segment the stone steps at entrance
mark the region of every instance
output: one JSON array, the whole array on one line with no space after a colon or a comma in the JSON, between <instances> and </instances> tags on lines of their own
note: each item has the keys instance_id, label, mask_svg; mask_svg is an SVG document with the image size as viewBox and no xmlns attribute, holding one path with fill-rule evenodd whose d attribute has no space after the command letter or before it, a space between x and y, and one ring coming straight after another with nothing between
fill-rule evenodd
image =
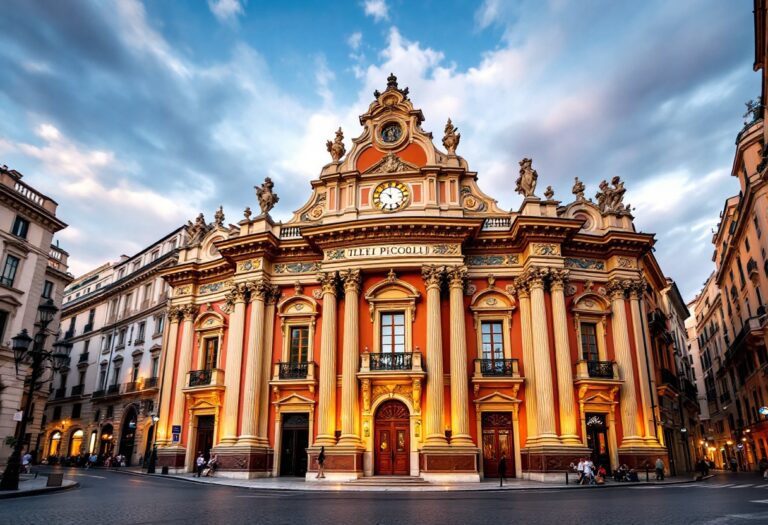
<instances>
[{"instance_id":1,"label":"stone steps at entrance","mask_svg":"<svg viewBox=\"0 0 768 525\"><path fill-rule=\"evenodd\" d=\"M401 476L374 476L372 477L364 477L343 483L344 485L363 486L427 486L431 484L421 477Z\"/></svg>"}]
</instances>

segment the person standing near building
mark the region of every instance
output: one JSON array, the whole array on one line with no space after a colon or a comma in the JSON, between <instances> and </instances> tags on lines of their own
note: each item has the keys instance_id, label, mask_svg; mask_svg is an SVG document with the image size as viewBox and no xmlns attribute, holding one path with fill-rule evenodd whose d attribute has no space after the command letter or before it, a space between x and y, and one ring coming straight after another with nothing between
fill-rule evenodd
<instances>
[{"instance_id":1,"label":"person standing near building","mask_svg":"<svg viewBox=\"0 0 768 525\"><path fill-rule=\"evenodd\" d=\"M507 463L506 456L503 452L498 464L498 469L500 481L500 487L503 486L503 482L506 476Z\"/></svg>"},{"instance_id":2,"label":"person standing near building","mask_svg":"<svg viewBox=\"0 0 768 525\"><path fill-rule=\"evenodd\" d=\"M316 477L318 479L325 479L324 472L324 466L325 456L324 447L323 445L317 459L318 465L318 473Z\"/></svg>"},{"instance_id":3,"label":"person standing near building","mask_svg":"<svg viewBox=\"0 0 768 525\"><path fill-rule=\"evenodd\" d=\"M658 481L663 481L664 479L664 463L662 459L658 457L655 463L656 479Z\"/></svg>"},{"instance_id":4,"label":"person standing near building","mask_svg":"<svg viewBox=\"0 0 768 525\"><path fill-rule=\"evenodd\" d=\"M24 473L30 473L31 469L31 463L32 455L31 455L28 450L22 457L22 468Z\"/></svg>"},{"instance_id":5,"label":"person standing near building","mask_svg":"<svg viewBox=\"0 0 768 525\"><path fill-rule=\"evenodd\" d=\"M197 477L201 477L202 472L206 462L202 452L198 452L198 456L196 462L197 471L196 474Z\"/></svg>"}]
</instances>

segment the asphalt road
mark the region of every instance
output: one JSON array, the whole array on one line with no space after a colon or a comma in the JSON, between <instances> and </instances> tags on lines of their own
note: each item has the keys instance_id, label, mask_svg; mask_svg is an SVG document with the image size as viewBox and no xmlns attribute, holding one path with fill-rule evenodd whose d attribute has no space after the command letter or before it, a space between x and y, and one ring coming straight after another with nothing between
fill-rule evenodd
<instances>
[{"instance_id":1,"label":"asphalt road","mask_svg":"<svg viewBox=\"0 0 768 525\"><path fill-rule=\"evenodd\" d=\"M156 524L227 524L231 523L340 525L353 524L403 525L414 523L429 525L474 524L550 524L603 523L620 525L643 524L749 525L768 522L768 484L753 474L722 475L703 483L661 487L643 486L592 489L461 493L335 493L264 491L198 484L165 478L150 478L99 470L68 469L67 474L80 482L81 488L53 494L0 501L0 524Z\"/></svg>"}]
</instances>

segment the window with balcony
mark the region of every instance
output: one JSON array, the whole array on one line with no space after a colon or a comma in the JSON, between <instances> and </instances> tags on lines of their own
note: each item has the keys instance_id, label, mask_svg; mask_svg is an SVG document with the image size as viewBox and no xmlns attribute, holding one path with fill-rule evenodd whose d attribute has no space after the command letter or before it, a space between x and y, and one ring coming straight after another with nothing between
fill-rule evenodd
<instances>
[{"instance_id":1,"label":"window with balcony","mask_svg":"<svg viewBox=\"0 0 768 525\"><path fill-rule=\"evenodd\" d=\"M277 373L279 379L304 379L308 378L313 355L315 324L317 313L317 302L311 297L304 295L302 288L297 288L296 293L278 304L277 311L281 323L282 339L282 351Z\"/></svg>"},{"instance_id":2,"label":"window with balcony","mask_svg":"<svg viewBox=\"0 0 768 525\"><path fill-rule=\"evenodd\" d=\"M122 328L118 333L118 337L117 344L118 347L124 347L125 345L127 331L126 328Z\"/></svg>"},{"instance_id":3,"label":"window with balcony","mask_svg":"<svg viewBox=\"0 0 768 525\"><path fill-rule=\"evenodd\" d=\"M582 356L583 360L592 361L599 361L599 354L597 342L597 327L595 323L580 323L581 334Z\"/></svg>"},{"instance_id":4,"label":"window with balcony","mask_svg":"<svg viewBox=\"0 0 768 525\"><path fill-rule=\"evenodd\" d=\"M20 216L16 216L11 233L17 237L24 239L26 239L28 234L29 226L29 221Z\"/></svg>"},{"instance_id":5,"label":"window with balcony","mask_svg":"<svg viewBox=\"0 0 768 525\"><path fill-rule=\"evenodd\" d=\"M153 378L157 378L159 373L159 358L160 357L156 356L152 358L151 363L151 373L150 377Z\"/></svg>"},{"instance_id":6,"label":"window with balcony","mask_svg":"<svg viewBox=\"0 0 768 525\"><path fill-rule=\"evenodd\" d=\"M309 361L308 355L309 343L309 327L300 325L298 326L290 326L290 352L289 361L293 363L301 363Z\"/></svg>"},{"instance_id":7,"label":"window with balcony","mask_svg":"<svg viewBox=\"0 0 768 525\"><path fill-rule=\"evenodd\" d=\"M405 352L405 312L382 312L380 320L380 348L382 353L401 353Z\"/></svg>"},{"instance_id":8,"label":"window with balcony","mask_svg":"<svg viewBox=\"0 0 768 525\"><path fill-rule=\"evenodd\" d=\"M206 337L203 342L203 369L210 370L217 368L218 360L218 345L219 341L217 337Z\"/></svg>"},{"instance_id":9,"label":"window with balcony","mask_svg":"<svg viewBox=\"0 0 768 525\"><path fill-rule=\"evenodd\" d=\"M412 285L398 279L392 271L386 278L381 280L368 289L364 296L369 305L370 319L373 324L372 351L367 354L370 370L411 370L413 365L412 328L415 312L415 300L420 294Z\"/></svg>"},{"instance_id":10,"label":"window with balcony","mask_svg":"<svg viewBox=\"0 0 768 525\"><path fill-rule=\"evenodd\" d=\"M8 254L6 257L2 275L0 275L0 284L9 287L13 287L16 275L18 270L20 259L12 255Z\"/></svg>"},{"instance_id":11,"label":"window with balcony","mask_svg":"<svg viewBox=\"0 0 768 525\"><path fill-rule=\"evenodd\" d=\"M138 344L144 341L145 337L146 322L141 322L138 326L137 334L135 338L134 343Z\"/></svg>"},{"instance_id":12,"label":"window with balcony","mask_svg":"<svg viewBox=\"0 0 768 525\"><path fill-rule=\"evenodd\" d=\"M510 338L512 313L516 306L515 299L504 291L496 288L494 280L490 280L487 288L480 291L473 296L470 303L470 310L473 315L476 334L477 356L475 363L475 375L486 376L512 376L514 371L513 361L511 357L511 342Z\"/></svg>"}]
</instances>

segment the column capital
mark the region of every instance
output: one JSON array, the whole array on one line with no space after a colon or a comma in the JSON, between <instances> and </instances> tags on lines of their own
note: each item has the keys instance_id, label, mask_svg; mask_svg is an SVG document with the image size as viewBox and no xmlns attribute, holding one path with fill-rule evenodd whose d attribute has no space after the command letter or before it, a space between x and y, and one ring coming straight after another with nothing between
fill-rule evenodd
<instances>
[{"instance_id":1,"label":"column capital","mask_svg":"<svg viewBox=\"0 0 768 525\"><path fill-rule=\"evenodd\" d=\"M338 272L334 271L330 272L321 272L317 274L317 279L321 285L323 295L328 294L336 295L339 278Z\"/></svg>"},{"instance_id":2,"label":"column capital","mask_svg":"<svg viewBox=\"0 0 768 525\"><path fill-rule=\"evenodd\" d=\"M636 280L629 281L629 291L630 299L634 300L638 300L642 298L644 292L647 286L647 282L644 275L642 275Z\"/></svg>"},{"instance_id":3,"label":"column capital","mask_svg":"<svg viewBox=\"0 0 768 525\"><path fill-rule=\"evenodd\" d=\"M463 290L465 285L467 271L467 267L463 265L457 265L446 269L448 282L451 289L458 289Z\"/></svg>"},{"instance_id":4,"label":"column capital","mask_svg":"<svg viewBox=\"0 0 768 525\"><path fill-rule=\"evenodd\" d=\"M268 292L266 295L266 305L275 305L279 300L281 296L281 288L277 285L268 285Z\"/></svg>"},{"instance_id":5,"label":"column capital","mask_svg":"<svg viewBox=\"0 0 768 525\"><path fill-rule=\"evenodd\" d=\"M431 265L426 265L422 267L422 277L426 285L427 289L434 288L439 288L441 284L445 270L445 268L441 266Z\"/></svg>"},{"instance_id":6,"label":"column capital","mask_svg":"<svg viewBox=\"0 0 768 525\"><path fill-rule=\"evenodd\" d=\"M626 291L630 289L632 281L614 278L609 281L606 285L607 291L612 300L624 300Z\"/></svg>"},{"instance_id":7,"label":"column capital","mask_svg":"<svg viewBox=\"0 0 768 525\"><path fill-rule=\"evenodd\" d=\"M550 290L563 290L569 279L569 270L565 269L553 269L549 271L550 283Z\"/></svg>"},{"instance_id":8,"label":"column capital","mask_svg":"<svg viewBox=\"0 0 768 525\"><path fill-rule=\"evenodd\" d=\"M348 269L350 270L345 270L340 273L340 278L343 282L344 290L345 294L353 292L358 294L360 290L361 278L361 271L358 269Z\"/></svg>"},{"instance_id":9,"label":"column capital","mask_svg":"<svg viewBox=\"0 0 768 525\"><path fill-rule=\"evenodd\" d=\"M179 323L183 317L184 306L169 306L168 310L169 323Z\"/></svg>"},{"instance_id":10,"label":"column capital","mask_svg":"<svg viewBox=\"0 0 768 525\"><path fill-rule=\"evenodd\" d=\"M193 320L196 316L199 310L199 305L188 304L180 307L181 313L185 321L189 321Z\"/></svg>"},{"instance_id":11,"label":"column capital","mask_svg":"<svg viewBox=\"0 0 768 525\"><path fill-rule=\"evenodd\" d=\"M240 302L244 303L246 300L246 295L249 290L247 283L235 283L231 285L229 290L225 296L225 300L228 306L231 306L236 303Z\"/></svg>"},{"instance_id":12,"label":"column capital","mask_svg":"<svg viewBox=\"0 0 768 525\"><path fill-rule=\"evenodd\" d=\"M265 301L272 289L268 279L262 277L258 279L246 282L245 287L249 294L251 302L258 300Z\"/></svg>"},{"instance_id":13,"label":"column capital","mask_svg":"<svg viewBox=\"0 0 768 525\"><path fill-rule=\"evenodd\" d=\"M533 266L529 268L515 280L515 284L520 294L520 290L524 290L528 293L535 288L543 288L546 280L551 271L547 268Z\"/></svg>"}]
</instances>

